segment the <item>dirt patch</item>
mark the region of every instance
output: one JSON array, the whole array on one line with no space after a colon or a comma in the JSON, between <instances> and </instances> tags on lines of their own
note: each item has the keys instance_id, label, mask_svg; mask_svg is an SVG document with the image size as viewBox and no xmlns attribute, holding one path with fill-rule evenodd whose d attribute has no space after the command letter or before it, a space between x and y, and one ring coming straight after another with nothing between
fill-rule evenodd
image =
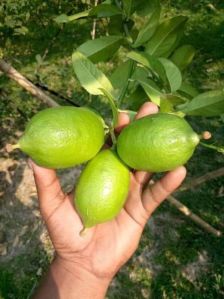
<instances>
[{"instance_id":1,"label":"dirt patch","mask_svg":"<svg viewBox=\"0 0 224 299\"><path fill-rule=\"evenodd\" d=\"M21 157L17 159L9 157L5 159L0 157L0 240L0 262L5 262L16 256L24 253L28 254L32 254L32 251L39 247L48 252L48 254L52 254L52 247L46 232L46 229L40 215L36 190L33 177L32 171L27 164L25 159ZM67 192L72 190L77 179L80 173L80 167L59 172L59 176L63 189Z\"/></svg>"}]
</instances>

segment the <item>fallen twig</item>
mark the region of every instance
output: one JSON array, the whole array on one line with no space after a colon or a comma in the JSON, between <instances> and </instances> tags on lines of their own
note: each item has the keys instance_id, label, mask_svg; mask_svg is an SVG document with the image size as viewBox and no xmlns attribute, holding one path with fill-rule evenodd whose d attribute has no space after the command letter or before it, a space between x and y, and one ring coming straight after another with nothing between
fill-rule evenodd
<instances>
[{"instance_id":1,"label":"fallen twig","mask_svg":"<svg viewBox=\"0 0 224 299\"><path fill-rule=\"evenodd\" d=\"M194 222L200 226L205 230L210 233L211 233L216 236L219 237L222 235L222 232L214 228L209 224L202 219L197 215L192 212L188 207L184 205L180 202L174 197L170 195L167 199L169 203L175 207L182 213L189 218Z\"/></svg>"},{"instance_id":2,"label":"fallen twig","mask_svg":"<svg viewBox=\"0 0 224 299\"><path fill-rule=\"evenodd\" d=\"M50 106L55 107L60 105L50 97L44 93L41 89L38 88L14 68L4 60L2 59L0 59L0 70L7 75L7 76L15 81L21 86L29 92L34 96L38 98L45 103Z\"/></svg>"}]
</instances>

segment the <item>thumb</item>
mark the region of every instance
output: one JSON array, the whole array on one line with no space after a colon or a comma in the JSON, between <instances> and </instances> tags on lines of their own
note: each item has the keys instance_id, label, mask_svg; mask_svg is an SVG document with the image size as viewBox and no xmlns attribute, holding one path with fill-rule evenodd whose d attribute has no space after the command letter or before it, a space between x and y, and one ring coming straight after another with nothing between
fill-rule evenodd
<instances>
[{"instance_id":1,"label":"thumb","mask_svg":"<svg viewBox=\"0 0 224 299\"><path fill-rule=\"evenodd\" d=\"M65 199L65 195L62 190L60 184L59 180L56 174L56 171L52 169L48 169L41 167L37 165L31 160L29 160L29 164L33 172L38 195L41 213L45 221L49 218Z\"/></svg>"}]
</instances>

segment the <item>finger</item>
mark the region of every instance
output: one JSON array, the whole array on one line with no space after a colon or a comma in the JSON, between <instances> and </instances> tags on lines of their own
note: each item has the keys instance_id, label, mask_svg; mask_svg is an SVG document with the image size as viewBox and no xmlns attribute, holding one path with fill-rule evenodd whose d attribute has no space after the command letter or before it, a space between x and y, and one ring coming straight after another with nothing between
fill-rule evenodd
<instances>
[{"instance_id":1,"label":"finger","mask_svg":"<svg viewBox=\"0 0 224 299\"><path fill-rule=\"evenodd\" d=\"M45 220L54 212L63 201L65 197L65 195L62 190L60 184L59 180L57 177L55 170L51 169L47 169L39 166L34 163L34 162L30 160L29 164L33 170L35 182L37 190L39 201L41 212Z\"/></svg>"},{"instance_id":2,"label":"finger","mask_svg":"<svg viewBox=\"0 0 224 299\"><path fill-rule=\"evenodd\" d=\"M118 219L120 219L121 223L126 223L126 220L129 224L130 218L131 218L143 228L148 217L144 208L143 207L141 199L142 191L143 188L150 178L151 174L147 172L141 171L136 171L135 173L131 173L131 179L129 195L126 202L124 207L124 211L126 211L126 214L120 215Z\"/></svg>"},{"instance_id":3,"label":"finger","mask_svg":"<svg viewBox=\"0 0 224 299\"><path fill-rule=\"evenodd\" d=\"M158 108L154 103L150 102L147 102L143 104L139 110L136 116L135 115L135 119L138 119L144 117L148 115L157 113L158 112Z\"/></svg>"},{"instance_id":4,"label":"finger","mask_svg":"<svg viewBox=\"0 0 224 299\"><path fill-rule=\"evenodd\" d=\"M130 123L130 119L127 113L121 112L120 112L118 116L118 124L116 128L116 132L120 132L122 129Z\"/></svg>"},{"instance_id":5,"label":"finger","mask_svg":"<svg viewBox=\"0 0 224 299\"><path fill-rule=\"evenodd\" d=\"M177 188L178 188L184 179L186 175L186 170L184 166L182 166L166 174L162 179L158 181L153 185L150 186L144 190L142 197L142 203L144 208L148 215L149 216L153 213L158 206Z\"/></svg>"},{"instance_id":6,"label":"finger","mask_svg":"<svg viewBox=\"0 0 224 299\"><path fill-rule=\"evenodd\" d=\"M148 182L152 175L153 174L148 172L142 171L137 171L134 173L134 177L137 182L140 186L143 186Z\"/></svg>"}]
</instances>

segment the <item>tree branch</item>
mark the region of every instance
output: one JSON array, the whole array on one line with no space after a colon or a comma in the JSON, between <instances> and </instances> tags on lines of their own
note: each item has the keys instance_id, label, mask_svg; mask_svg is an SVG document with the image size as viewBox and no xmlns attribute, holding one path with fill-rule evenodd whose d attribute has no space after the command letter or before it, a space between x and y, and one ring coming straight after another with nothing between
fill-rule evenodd
<instances>
[{"instance_id":1,"label":"tree branch","mask_svg":"<svg viewBox=\"0 0 224 299\"><path fill-rule=\"evenodd\" d=\"M97 19L95 18L94 17L93 24L91 34L92 41L93 40L95 40L96 32ZM95 8L98 4L98 0L95 0L94 2L94 6Z\"/></svg>"},{"instance_id":2,"label":"tree branch","mask_svg":"<svg viewBox=\"0 0 224 299\"><path fill-rule=\"evenodd\" d=\"M34 96L36 97L48 105L52 107L55 107L60 105L50 97L43 92L43 91L38 88L14 68L4 60L2 59L0 59L0 70L4 73L10 78L15 81L26 90Z\"/></svg>"},{"instance_id":3,"label":"tree branch","mask_svg":"<svg viewBox=\"0 0 224 299\"><path fill-rule=\"evenodd\" d=\"M214 228L209 224L202 219L191 211L188 207L184 205L180 202L174 197L173 196L169 196L167 199L169 203L178 209L179 211L201 227L208 232L211 233L216 236L219 237L222 235L222 232Z\"/></svg>"},{"instance_id":4,"label":"tree branch","mask_svg":"<svg viewBox=\"0 0 224 299\"><path fill-rule=\"evenodd\" d=\"M224 176L224 167L223 167L216 170L209 172L204 175L197 178L193 179L189 182L185 184L176 191L179 192L180 192L188 190L193 188L201 184L214 179L221 176Z\"/></svg>"},{"instance_id":5,"label":"tree branch","mask_svg":"<svg viewBox=\"0 0 224 299\"><path fill-rule=\"evenodd\" d=\"M57 97L58 97L63 100L76 107L80 107L80 105L76 103L70 98L66 97L63 95L54 90L51 89L47 86L40 82L35 83L31 82L37 87L40 88Z\"/></svg>"}]
</instances>

